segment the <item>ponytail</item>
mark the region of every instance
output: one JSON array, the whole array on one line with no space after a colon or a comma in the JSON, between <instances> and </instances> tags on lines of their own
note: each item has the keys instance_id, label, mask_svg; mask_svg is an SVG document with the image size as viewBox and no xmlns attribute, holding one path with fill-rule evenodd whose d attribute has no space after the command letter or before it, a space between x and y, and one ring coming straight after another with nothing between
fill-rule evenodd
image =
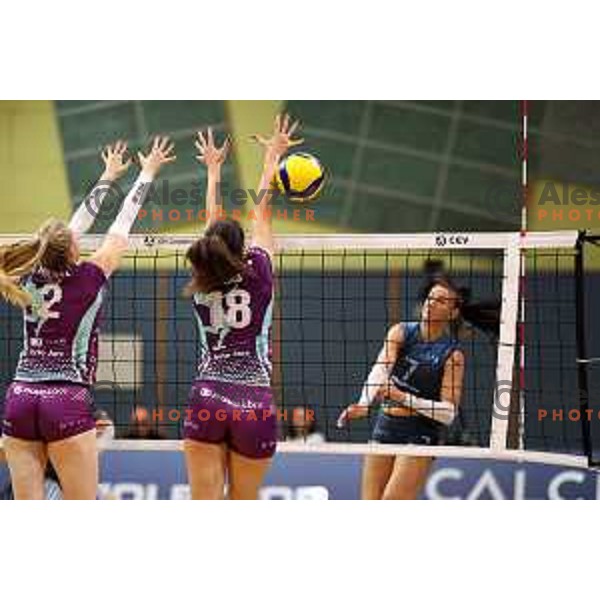
<instances>
[{"instance_id":1,"label":"ponytail","mask_svg":"<svg viewBox=\"0 0 600 600\"><path fill-rule=\"evenodd\" d=\"M475 302L467 301L462 304L461 309L461 315L463 320L467 323L478 329L483 333L495 340L499 337L500 321L500 312L501 306L500 301L493 299L488 299Z\"/></svg>"},{"instance_id":2,"label":"ponytail","mask_svg":"<svg viewBox=\"0 0 600 600\"><path fill-rule=\"evenodd\" d=\"M18 279L28 275L36 269L41 268L51 280L60 281L65 272L71 267L73 260L69 253L73 239L72 233L63 222L54 218L50 218L40 228L36 236L31 240L18 242L0 247L0 295L8 302L24 308L32 304L32 299L29 293L22 289L18 283Z\"/></svg>"},{"instance_id":3,"label":"ponytail","mask_svg":"<svg viewBox=\"0 0 600 600\"><path fill-rule=\"evenodd\" d=\"M222 288L233 281L245 268L243 257L235 255L221 236L214 234L206 235L193 244L187 252L186 257L191 263L193 267L193 277L186 287L185 294L191 297L195 292L209 293Z\"/></svg>"},{"instance_id":4,"label":"ponytail","mask_svg":"<svg viewBox=\"0 0 600 600\"><path fill-rule=\"evenodd\" d=\"M20 242L0 247L0 294L8 303L24 308L32 304L32 299L29 293L22 289L18 283L18 278L29 274L37 265L44 251L45 245L37 238L31 241Z\"/></svg>"},{"instance_id":5,"label":"ponytail","mask_svg":"<svg viewBox=\"0 0 600 600\"><path fill-rule=\"evenodd\" d=\"M23 308L25 308L30 305L32 301L30 294L26 292L9 276L2 270L0 268L0 295L8 302L16 306Z\"/></svg>"}]
</instances>

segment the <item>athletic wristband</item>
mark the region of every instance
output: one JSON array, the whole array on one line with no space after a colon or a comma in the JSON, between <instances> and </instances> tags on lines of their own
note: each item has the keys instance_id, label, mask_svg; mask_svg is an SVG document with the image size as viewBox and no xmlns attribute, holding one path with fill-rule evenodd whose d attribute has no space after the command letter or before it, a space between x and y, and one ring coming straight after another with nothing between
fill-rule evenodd
<instances>
[{"instance_id":1,"label":"athletic wristband","mask_svg":"<svg viewBox=\"0 0 600 600\"><path fill-rule=\"evenodd\" d=\"M456 406L451 402L444 400L433 400L422 398L411 393L407 393L405 398L402 402L403 405L414 410L420 414L445 425L450 425L453 421L456 415Z\"/></svg>"}]
</instances>

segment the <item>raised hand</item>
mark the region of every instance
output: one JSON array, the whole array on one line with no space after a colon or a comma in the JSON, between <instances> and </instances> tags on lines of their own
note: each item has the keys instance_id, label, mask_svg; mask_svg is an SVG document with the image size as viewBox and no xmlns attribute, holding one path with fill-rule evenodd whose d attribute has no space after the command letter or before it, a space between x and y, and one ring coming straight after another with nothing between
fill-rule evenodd
<instances>
[{"instance_id":1,"label":"raised hand","mask_svg":"<svg viewBox=\"0 0 600 600\"><path fill-rule=\"evenodd\" d=\"M176 160L176 156L172 154L175 146L168 137L155 136L150 152L145 155L139 152L138 157L143 173L153 178L155 178L163 165L171 163Z\"/></svg>"},{"instance_id":2,"label":"raised hand","mask_svg":"<svg viewBox=\"0 0 600 600\"><path fill-rule=\"evenodd\" d=\"M105 169L101 179L104 180L114 181L123 176L132 164L132 159L125 160L125 156L127 149L127 143L119 139L115 144L106 146L101 155L102 160L105 166Z\"/></svg>"},{"instance_id":3,"label":"raised hand","mask_svg":"<svg viewBox=\"0 0 600 600\"><path fill-rule=\"evenodd\" d=\"M220 148L215 145L212 128L210 126L205 135L201 130L197 134L197 139L195 145L199 153L196 157L199 162L209 167L207 168L221 166L225 161L229 152L231 144L229 135L223 144Z\"/></svg>"},{"instance_id":4,"label":"raised hand","mask_svg":"<svg viewBox=\"0 0 600 600\"><path fill-rule=\"evenodd\" d=\"M276 116L274 124L274 131L271 137L267 138L259 134L254 135L251 139L265 147L267 158L273 158L278 159L291 148L304 142L304 138L294 139L292 137L300 124L299 119L292 123L289 115L285 114Z\"/></svg>"}]
</instances>

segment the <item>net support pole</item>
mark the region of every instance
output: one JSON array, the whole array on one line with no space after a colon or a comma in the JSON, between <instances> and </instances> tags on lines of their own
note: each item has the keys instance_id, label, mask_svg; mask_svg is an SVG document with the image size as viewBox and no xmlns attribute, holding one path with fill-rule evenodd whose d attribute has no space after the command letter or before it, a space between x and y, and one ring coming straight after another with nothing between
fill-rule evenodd
<instances>
[{"instance_id":1,"label":"net support pole","mask_svg":"<svg viewBox=\"0 0 600 600\"><path fill-rule=\"evenodd\" d=\"M588 459L589 466L595 466L592 451L590 423L587 417L589 406L588 362L586 338L585 311L585 273L584 254L585 232L580 232L576 243L575 266L575 290L576 312L576 335L579 402L580 407L583 445L584 452Z\"/></svg>"},{"instance_id":2,"label":"net support pole","mask_svg":"<svg viewBox=\"0 0 600 600\"><path fill-rule=\"evenodd\" d=\"M516 234L505 250L503 274L502 295L496 376L496 383L493 393L490 445L491 450L500 451L507 449L511 401L513 393L513 386L519 294L520 260L520 251L519 234Z\"/></svg>"}]
</instances>

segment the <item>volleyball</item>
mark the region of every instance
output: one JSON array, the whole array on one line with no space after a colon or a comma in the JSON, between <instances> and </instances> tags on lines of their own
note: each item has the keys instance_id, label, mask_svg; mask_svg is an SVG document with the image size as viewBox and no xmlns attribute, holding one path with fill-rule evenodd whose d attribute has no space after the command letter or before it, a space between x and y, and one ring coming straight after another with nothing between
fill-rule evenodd
<instances>
[{"instance_id":1,"label":"volleyball","mask_svg":"<svg viewBox=\"0 0 600 600\"><path fill-rule=\"evenodd\" d=\"M292 201L300 203L315 200L322 189L325 181L325 171L319 160L313 155L306 153L294 153L283 159L280 163L275 176L276 183L279 190L283 193Z\"/></svg>"}]
</instances>

